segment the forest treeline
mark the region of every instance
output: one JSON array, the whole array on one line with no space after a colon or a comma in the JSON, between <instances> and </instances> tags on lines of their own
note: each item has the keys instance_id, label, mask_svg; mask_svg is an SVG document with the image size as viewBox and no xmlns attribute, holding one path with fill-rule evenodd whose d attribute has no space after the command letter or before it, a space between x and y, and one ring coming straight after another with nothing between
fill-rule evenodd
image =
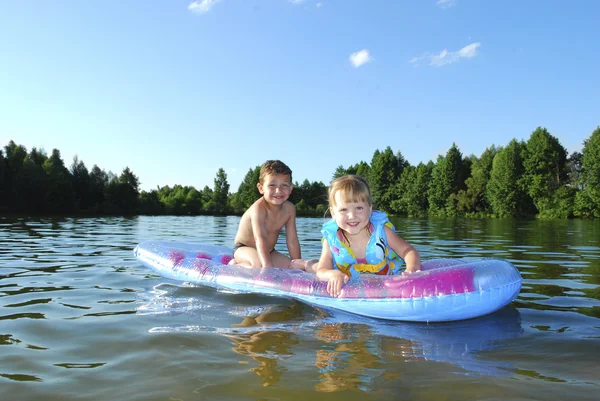
<instances>
[{"instance_id":1,"label":"forest treeline","mask_svg":"<svg viewBox=\"0 0 600 401\"><path fill-rule=\"evenodd\" d=\"M584 141L582 152L569 153L545 128L538 127L526 141L513 140L505 146L490 146L479 156L463 156L455 144L435 161L411 166L399 151L394 153L389 146L382 151L375 151L370 162L361 161L349 167L339 166L332 174L332 179L349 173L364 176L372 187L375 207L391 214L413 217L436 216L494 217L587 218L600 217L600 126ZM139 178L127 167L118 175L94 165L90 171L76 155L69 167L65 165L57 148L49 155L35 148L28 150L11 140L0 152L0 213L70 215L218 215L241 214L260 196L257 187L260 165L249 169L237 192L232 193L223 167L217 171L213 186L198 190L192 186L164 186L148 191L139 191ZM324 216L327 208L327 187L324 183L305 180L301 183L296 182L290 199L296 206L298 216Z\"/></svg>"}]
</instances>

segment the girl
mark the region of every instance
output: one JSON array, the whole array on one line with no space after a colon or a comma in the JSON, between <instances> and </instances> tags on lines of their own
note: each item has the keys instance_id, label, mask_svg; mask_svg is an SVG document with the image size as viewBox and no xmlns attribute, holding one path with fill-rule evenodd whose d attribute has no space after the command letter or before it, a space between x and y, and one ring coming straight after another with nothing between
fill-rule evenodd
<instances>
[{"instance_id":1,"label":"girl","mask_svg":"<svg viewBox=\"0 0 600 401\"><path fill-rule=\"evenodd\" d=\"M371 273L379 275L399 274L401 259L405 260L406 268L403 274L411 274L421 269L420 257L416 249L396 234L385 213L372 210L373 203L369 186L365 179L359 176L349 175L338 178L332 182L329 191L329 208L333 219L322 226L323 246L316 273L319 279L328 281L327 289L330 295L335 297L339 296L342 288L350 277L363 273Z\"/></svg>"}]
</instances>

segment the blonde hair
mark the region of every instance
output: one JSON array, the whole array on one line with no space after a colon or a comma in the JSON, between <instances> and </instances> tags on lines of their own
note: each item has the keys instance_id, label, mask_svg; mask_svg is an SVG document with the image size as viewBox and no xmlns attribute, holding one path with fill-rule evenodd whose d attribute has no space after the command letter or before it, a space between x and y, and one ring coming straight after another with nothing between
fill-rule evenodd
<instances>
[{"instance_id":1,"label":"blonde hair","mask_svg":"<svg viewBox=\"0 0 600 401\"><path fill-rule=\"evenodd\" d=\"M330 210L336 206L334 197L337 192L341 192L341 200L344 202L366 202L369 206L373 206L373 202L370 188L368 183L363 177L354 175L347 175L335 179L331 184L328 192L329 208Z\"/></svg>"}]
</instances>

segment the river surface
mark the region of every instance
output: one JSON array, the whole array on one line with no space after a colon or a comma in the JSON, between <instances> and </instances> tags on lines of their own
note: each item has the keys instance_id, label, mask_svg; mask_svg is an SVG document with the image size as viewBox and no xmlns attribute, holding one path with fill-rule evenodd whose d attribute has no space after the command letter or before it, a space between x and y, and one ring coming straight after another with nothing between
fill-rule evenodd
<instances>
[{"instance_id":1,"label":"river surface","mask_svg":"<svg viewBox=\"0 0 600 401\"><path fill-rule=\"evenodd\" d=\"M131 251L141 241L156 239L231 245L239 217L141 217L131 218L69 218L61 219L0 217L0 400L303 400L443 400L600 400L600 221L553 221L392 219L401 236L418 248L422 258L497 257L509 260L521 271L524 282L517 300L497 313L468 321L431 324L378 321L325 311L290 299L228 292L163 279L136 261ZM321 219L298 218L298 230L304 258L319 256ZM276 249L286 251L283 237Z\"/></svg>"}]
</instances>

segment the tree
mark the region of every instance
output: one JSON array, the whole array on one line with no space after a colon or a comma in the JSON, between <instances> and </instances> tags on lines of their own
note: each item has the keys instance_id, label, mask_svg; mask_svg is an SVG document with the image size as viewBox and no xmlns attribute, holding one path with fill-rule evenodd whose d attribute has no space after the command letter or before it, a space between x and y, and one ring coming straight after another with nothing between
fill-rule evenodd
<instances>
[{"instance_id":1,"label":"tree","mask_svg":"<svg viewBox=\"0 0 600 401\"><path fill-rule=\"evenodd\" d=\"M325 210L327 203L327 187L321 182L309 182L306 178L301 185L295 184L294 189L289 199L296 206L297 214L300 216L317 216L319 212L316 210Z\"/></svg>"},{"instance_id":2,"label":"tree","mask_svg":"<svg viewBox=\"0 0 600 401\"><path fill-rule=\"evenodd\" d=\"M15 211L39 214L46 212L47 207L45 199L48 188L48 178L43 168L43 164L47 159L46 153L42 151L38 152L34 147L25 158L22 166L15 177L14 188L14 193L16 201L15 207Z\"/></svg>"},{"instance_id":3,"label":"tree","mask_svg":"<svg viewBox=\"0 0 600 401\"><path fill-rule=\"evenodd\" d=\"M582 190L576 194L574 213L576 216L587 217L600 217L600 127L597 127L588 139L584 141L582 164Z\"/></svg>"},{"instance_id":4,"label":"tree","mask_svg":"<svg viewBox=\"0 0 600 401\"><path fill-rule=\"evenodd\" d=\"M465 181L468 175L469 162L462 160L462 155L455 144L453 143L445 157L439 156L432 172L428 201L431 215L453 215L456 210L456 196L451 196L459 193L460 189L465 189Z\"/></svg>"},{"instance_id":5,"label":"tree","mask_svg":"<svg viewBox=\"0 0 600 401\"><path fill-rule=\"evenodd\" d=\"M235 212L242 213L246 210L261 196L258 190L257 185L259 182L260 170L261 166L259 165L253 169L249 169L246 175L240 185L237 192L231 199L231 205Z\"/></svg>"},{"instance_id":6,"label":"tree","mask_svg":"<svg viewBox=\"0 0 600 401\"><path fill-rule=\"evenodd\" d=\"M348 168L347 170L347 174L357 175L362 177L366 179L369 177L370 172L370 168L369 164L363 161L362 161L357 164Z\"/></svg>"},{"instance_id":7,"label":"tree","mask_svg":"<svg viewBox=\"0 0 600 401\"><path fill-rule=\"evenodd\" d=\"M346 169L341 165L339 165L334 172L333 177L332 175L332 180L339 178L348 174Z\"/></svg>"},{"instance_id":8,"label":"tree","mask_svg":"<svg viewBox=\"0 0 600 401\"><path fill-rule=\"evenodd\" d=\"M43 168L47 175L48 179L48 185L46 193L46 199L47 211L54 213L64 213L73 212L75 205L75 195L72 182L72 178L69 172L65 166L58 149L53 149L51 156L43 162Z\"/></svg>"},{"instance_id":9,"label":"tree","mask_svg":"<svg viewBox=\"0 0 600 401\"><path fill-rule=\"evenodd\" d=\"M104 191L107 204L107 212L115 214L132 215L139 212L139 179L127 166L118 178L109 174L109 179Z\"/></svg>"},{"instance_id":10,"label":"tree","mask_svg":"<svg viewBox=\"0 0 600 401\"><path fill-rule=\"evenodd\" d=\"M5 174L5 160L4 155L2 150L0 148L0 212L8 209L6 197L6 190L4 174Z\"/></svg>"},{"instance_id":11,"label":"tree","mask_svg":"<svg viewBox=\"0 0 600 401\"><path fill-rule=\"evenodd\" d=\"M557 217L554 209L558 207L557 190L564 184L566 176L565 164L566 166L567 153L558 140L554 136L550 135L545 128L538 127L531 135L523 150L524 183L527 193L532 199L537 209L541 216L552 217ZM563 196L569 193L562 190Z\"/></svg>"},{"instance_id":12,"label":"tree","mask_svg":"<svg viewBox=\"0 0 600 401\"><path fill-rule=\"evenodd\" d=\"M486 188L486 197L492 208L493 213L498 217L511 217L529 214L532 210L532 202L523 189L522 178L523 173L522 152L525 143L513 139L506 147L498 152L493 160L492 169L490 173L490 179Z\"/></svg>"},{"instance_id":13,"label":"tree","mask_svg":"<svg viewBox=\"0 0 600 401\"><path fill-rule=\"evenodd\" d=\"M486 188L489 181L493 160L498 151L493 144L483 152L480 158L472 157L471 170L470 177L465 180L466 189L458 191L457 198L457 210L462 213L475 213L485 215L491 213L491 207L486 197Z\"/></svg>"},{"instance_id":14,"label":"tree","mask_svg":"<svg viewBox=\"0 0 600 401\"><path fill-rule=\"evenodd\" d=\"M165 186L161 188L159 193L161 202L165 205L166 212L171 215L179 215L184 214L184 208L186 193L185 189L180 185L177 184L172 188Z\"/></svg>"},{"instance_id":15,"label":"tree","mask_svg":"<svg viewBox=\"0 0 600 401\"><path fill-rule=\"evenodd\" d=\"M3 173L5 203L9 209L15 209L19 204L18 197L18 183L17 176L23 165L27 152L26 148L21 145L17 145L12 139L4 148L5 152L3 167L4 175Z\"/></svg>"},{"instance_id":16,"label":"tree","mask_svg":"<svg viewBox=\"0 0 600 401\"><path fill-rule=\"evenodd\" d=\"M151 190L150 192L142 191L140 194L140 214L145 215L164 215L164 204L160 201L159 194L157 190Z\"/></svg>"},{"instance_id":17,"label":"tree","mask_svg":"<svg viewBox=\"0 0 600 401\"><path fill-rule=\"evenodd\" d=\"M102 208L105 201L105 196L104 192L109 180L107 173L96 165L94 165L90 173L90 204L94 211L99 212Z\"/></svg>"},{"instance_id":18,"label":"tree","mask_svg":"<svg viewBox=\"0 0 600 401\"><path fill-rule=\"evenodd\" d=\"M394 156L392 149L388 146L383 152L375 151L372 159L370 172L368 177L372 192L374 204L379 210L390 211L392 198L393 188L397 183L402 171L408 164L400 152Z\"/></svg>"},{"instance_id":19,"label":"tree","mask_svg":"<svg viewBox=\"0 0 600 401\"><path fill-rule=\"evenodd\" d=\"M226 214L229 209L228 199L229 195L229 185L227 181L227 176L223 168L219 168L215 179L214 180L214 190L212 196L212 200L214 204L214 208L213 212L217 214Z\"/></svg>"},{"instance_id":20,"label":"tree","mask_svg":"<svg viewBox=\"0 0 600 401\"><path fill-rule=\"evenodd\" d=\"M77 156L74 156L70 170L75 197L76 207L78 209L88 211L92 205L93 207L91 192L92 184L90 175L88 170L83 162L79 160Z\"/></svg>"},{"instance_id":21,"label":"tree","mask_svg":"<svg viewBox=\"0 0 600 401\"><path fill-rule=\"evenodd\" d=\"M583 154L580 152L573 152L567 159L566 169L567 173L567 178L568 182L566 184L578 190L582 189L582 185L581 176L583 168Z\"/></svg>"},{"instance_id":22,"label":"tree","mask_svg":"<svg viewBox=\"0 0 600 401\"><path fill-rule=\"evenodd\" d=\"M202 194L193 187L189 187L185 198L185 202L184 206L188 214L197 215L201 213L202 209Z\"/></svg>"},{"instance_id":23,"label":"tree","mask_svg":"<svg viewBox=\"0 0 600 401\"><path fill-rule=\"evenodd\" d=\"M394 188L393 194L394 198L391 203L392 211L398 214L405 214L411 217L421 217L427 215L428 205L428 185L431 179L431 174L433 167L433 163L431 162L427 165L420 163L417 167L407 166L403 171L398 182Z\"/></svg>"}]
</instances>

